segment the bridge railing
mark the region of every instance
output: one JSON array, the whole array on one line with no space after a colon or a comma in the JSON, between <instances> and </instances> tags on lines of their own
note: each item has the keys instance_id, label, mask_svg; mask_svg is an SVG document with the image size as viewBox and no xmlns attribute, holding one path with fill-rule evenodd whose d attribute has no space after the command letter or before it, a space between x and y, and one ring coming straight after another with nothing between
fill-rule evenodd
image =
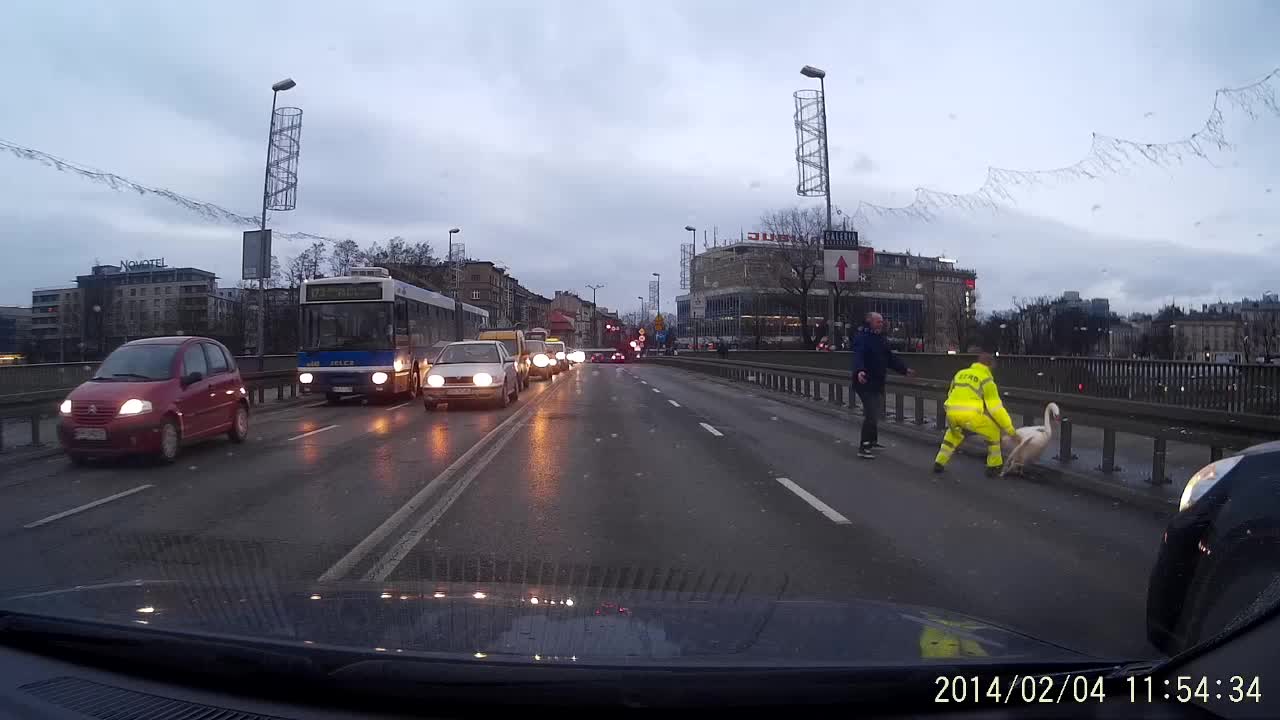
<instances>
[{"instance_id":1,"label":"bridge railing","mask_svg":"<svg viewBox=\"0 0 1280 720\"><path fill-rule=\"evenodd\" d=\"M1072 463L1073 425L1101 429L1103 437L1101 472L1108 474L1116 472L1117 433L1147 437L1151 443L1150 484L1161 485L1171 482L1165 468L1170 441L1205 447L1205 463L1221 458L1225 452L1280 438L1280 417L1173 406L1081 395L1067 399L1055 391L1001 386L1003 401L1018 425L1037 425L1047 402L1065 404L1061 429L1056 435L1059 463ZM671 365L843 407L854 408L849 370L739 360L732 355L729 360L682 356L649 358L647 362ZM949 381L925 377L907 378L891 375L886 399L892 395L893 406L886 414L887 421L925 425L931 409L936 429L941 430L945 419L944 402L949 390Z\"/></svg>"},{"instance_id":2,"label":"bridge railing","mask_svg":"<svg viewBox=\"0 0 1280 720\"><path fill-rule=\"evenodd\" d=\"M998 358L994 375L1002 388L1015 388L1067 395L1124 400L1161 405L1264 415L1280 415L1280 365L1226 364L1181 361L1052 356L1003 355ZM730 360L821 368L849 372L853 363L850 352L775 351L736 350L728 354ZM973 362L977 356L928 353L905 353L900 356L923 378L948 381L955 372ZM682 352L680 357L716 358L713 352Z\"/></svg>"},{"instance_id":3,"label":"bridge railing","mask_svg":"<svg viewBox=\"0 0 1280 720\"><path fill-rule=\"evenodd\" d=\"M51 390L70 390L92 377L100 365L98 361L86 362L56 363L0 366L0 403L4 396ZM260 369L258 356L239 356L235 358L241 372L287 370L296 368L296 355L264 355L265 367Z\"/></svg>"}]
</instances>

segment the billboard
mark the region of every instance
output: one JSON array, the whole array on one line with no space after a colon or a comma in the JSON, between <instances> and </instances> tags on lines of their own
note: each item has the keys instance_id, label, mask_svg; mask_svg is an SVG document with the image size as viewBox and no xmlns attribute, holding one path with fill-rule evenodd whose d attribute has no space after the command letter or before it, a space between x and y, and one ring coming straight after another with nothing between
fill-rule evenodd
<instances>
[{"instance_id":1,"label":"billboard","mask_svg":"<svg viewBox=\"0 0 1280 720\"><path fill-rule=\"evenodd\" d=\"M242 279L247 280L269 278L271 273L271 229L246 231L243 234L242 257Z\"/></svg>"}]
</instances>

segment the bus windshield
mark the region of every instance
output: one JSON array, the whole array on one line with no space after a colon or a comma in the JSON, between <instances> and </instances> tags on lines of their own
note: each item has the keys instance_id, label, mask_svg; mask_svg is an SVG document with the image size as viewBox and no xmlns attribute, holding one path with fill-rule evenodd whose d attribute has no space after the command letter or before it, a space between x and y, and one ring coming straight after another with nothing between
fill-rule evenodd
<instances>
[{"instance_id":1,"label":"bus windshield","mask_svg":"<svg viewBox=\"0 0 1280 720\"><path fill-rule=\"evenodd\" d=\"M302 349L306 351L333 350L376 350L393 348L392 303L323 303L319 304L303 304L302 309Z\"/></svg>"}]
</instances>

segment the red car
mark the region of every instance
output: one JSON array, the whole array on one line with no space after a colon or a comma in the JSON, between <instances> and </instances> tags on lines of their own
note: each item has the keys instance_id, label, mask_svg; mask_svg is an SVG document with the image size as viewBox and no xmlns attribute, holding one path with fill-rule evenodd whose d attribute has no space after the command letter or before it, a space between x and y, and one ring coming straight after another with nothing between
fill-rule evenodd
<instances>
[{"instance_id":1,"label":"red car","mask_svg":"<svg viewBox=\"0 0 1280 720\"><path fill-rule=\"evenodd\" d=\"M614 351L611 356L610 361L614 363L626 363L626 356L623 352Z\"/></svg>"},{"instance_id":2,"label":"red car","mask_svg":"<svg viewBox=\"0 0 1280 720\"><path fill-rule=\"evenodd\" d=\"M92 457L138 454L152 454L169 463L175 460L183 444L225 433L236 443L247 438L249 409L246 391L232 354L220 343L203 337L162 337L137 340L120 346L103 361L94 377L73 390L60 406L59 439L71 462L79 464Z\"/></svg>"}]
</instances>

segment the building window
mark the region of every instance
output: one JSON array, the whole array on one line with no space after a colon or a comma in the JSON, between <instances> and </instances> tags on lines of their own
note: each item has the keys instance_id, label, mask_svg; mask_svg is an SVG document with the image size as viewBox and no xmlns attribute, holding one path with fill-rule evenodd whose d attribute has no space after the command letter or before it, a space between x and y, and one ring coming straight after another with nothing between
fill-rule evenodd
<instances>
[{"instance_id":1,"label":"building window","mask_svg":"<svg viewBox=\"0 0 1280 720\"><path fill-rule=\"evenodd\" d=\"M474 300L479 300L480 298L480 291L474 289L471 293L471 299Z\"/></svg>"},{"instance_id":2,"label":"building window","mask_svg":"<svg viewBox=\"0 0 1280 720\"><path fill-rule=\"evenodd\" d=\"M129 292L130 297L134 297L137 293L136 288L130 288L130 294Z\"/></svg>"},{"instance_id":3,"label":"building window","mask_svg":"<svg viewBox=\"0 0 1280 720\"><path fill-rule=\"evenodd\" d=\"M165 289L165 294L168 295L172 294L172 286L166 286Z\"/></svg>"}]
</instances>

